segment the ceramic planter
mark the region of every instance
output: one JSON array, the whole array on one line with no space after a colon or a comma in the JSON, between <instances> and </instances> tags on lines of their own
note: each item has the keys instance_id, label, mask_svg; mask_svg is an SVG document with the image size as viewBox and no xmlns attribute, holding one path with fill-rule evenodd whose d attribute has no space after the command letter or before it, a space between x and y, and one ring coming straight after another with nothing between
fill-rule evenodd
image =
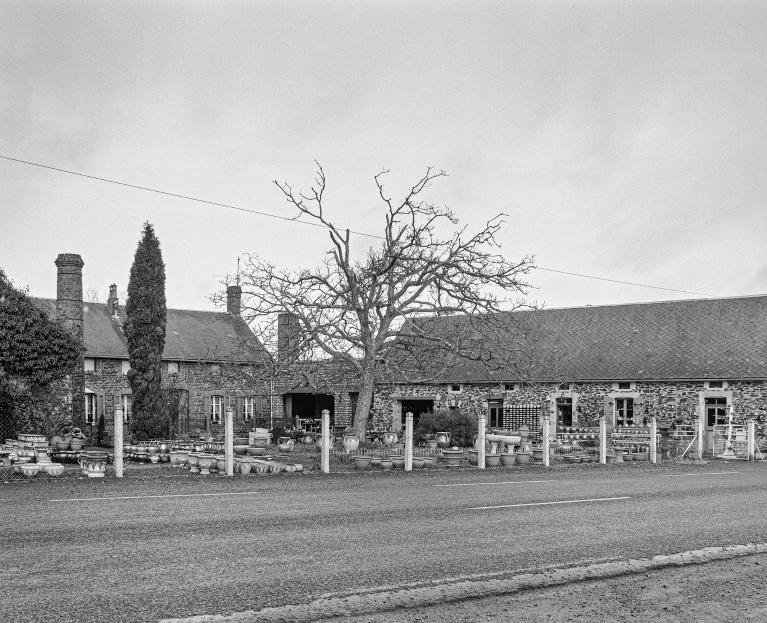
<instances>
[{"instance_id":1,"label":"ceramic planter","mask_svg":"<svg viewBox=\"0 0 767 623\"><path fill-rule=\"evenodd\" d=\"M49 463L44 466L45 471L49 476L56 477L61 477L64 472L64 466L59 463Z\"/></svg>"},{"instance_id":2,"label":"ceramic planter","mask_svg":"<svg viewBox=\"0 0 767 623\"><path fill-rule=\"evenodd\" d=\"M381 469L385 471L391 470L393 466L393 464L391 460L385 459L387 460L381 460L380 463Z\"/></svg>"},{"instance_id":3,"label":"ceramic planter","mask_svg":"<svg viewBox=\"0 0 767 623\"><path fill-rule=\"evenodd\" d=\"M488 453L485 457L485 463L487 467L496 467L500 464L501 454L492 454Z\"/></svg>"},{"instance_id":4,"label":"ceramic planter","mask_svg":"<svg viewBox=\"0 0 767 623\"><path fill-rule=\"evenodd\" d=\"M451 443L451 433L446 431L437 432L435 436L435 440L438 447L444 449L450 447Z\"/></svg>"},{"instance_id":5,"label":"ceramic planter","mask_svg":"<svg viewBox=\"0 0 767 623\"><path fill-rule=\"evenodd\" d=\"M468 449L468 458L469 464L473 466L477 466L478 464L478 450L474 450L470 449L469 451Z\"/></svg>"},{"instance_id":6,"label":"ceramic planter","mask_svg":"<svg viewBox=\"0 0 767 623\"><path fill-rule=\"evenodd\" d=\"M399 469L404 468L405 460L404 456L395 455L390 457L392 465L395 469Z\"/></svg>"},{"instance_id":7,"label":"ceramic planter","mask_svg":"<svg viewBox=\"0 0 767 623\"><path fill-rule=\"evenodd\" d=\"M266 447L261 447L251 446L247 448L247 454L250 456L262 456L266 451Z\"/></svg>"},{"instance_id":8,"label":"ceramic planter","mask_svg":"<svg viewBox=\"0 0 767 623\"><path fill-rule=\"evenodd\" d=\"M537 462L542 462L543 460L543 450L541 449L536 449L532 451L532 459Z\"/></svg>"},{"instance_id":9,"label":"ceramic planter","mask_svg":"<svg viewBox=\"0 0 767 623\"><path fill-rule=\"evenodd\" d=\"M423 462L423 467L426 468L435 467L436 465L436 457L424 457L422 458Z\"/></svg>"},{"instance_id":10,"label":"ceramic planter","mask_svg":"<svg viewBox=\"0 0 767 623\"><path fill-rule=\"evenodd\" d=\"M82 448L84 443L82 439L74 437L69 439L69 448L73 451L80 451Z\"/></svg>"},{"instance_id":11,"label":"ceramic planter","mask_svg":"<svg viewBox=\"0 0 767 623\"><path fill-rule=\"evenodd\" d=\"M244 460L239 461L240 470L239 468L240 474L245 475L250 474L252 466L252 465L249 461L245 460Z\"/></svg>"},{"instance_id":12,"label":"ceramic planter","mask_svg":"<svg viewBox=\"0 0 767 623\"><path fill-rule=\"evenodd\" d=\"M502 453L500 456L501 465L506 466L513 466L517 464L517 454L513 453Z\"/></svg>"},{"instance_id":13,"label":"ceramic planter","mask_svg":"<svg viewBox=\"0 0 767 623\"><path fill-rule=\"evenodd\" d=\"M412 465L413 469L419 469L423 468L425 463L423 459L414 457L412 461Z\"/></svg>"},{"instance_id":14,"label":"ceramic planter","mask_svg":"<svg viewBox=\"0 0 767 623\"><path fill-rule=\"evenodd\" d=\"M463 456L463 450L442 449L442 455L446 465L452 467L456 467L460 465L460 462Z\"/></svg>"},{"instance_id":15,"label":"ceramic planter","mask_svg":"<svg viewBox=\"0 0 767 623\"><path fill-rule=\"evenodd\" d=\"M532 453L525 452L521 452L516 455L517 464L521 465L528 464L532 459Z\"/></svg>"},{"instance_id":16,"label":"ceramic planter","mask_svg":"<svg viewBox=\"0 0 767 623\"><path fill-rule=\"evenodd\" d=\"M363 470L367 468L371 461L371 457L362 455L358 455L353 457L353 461L357 469Z\"/></svg>"},{"instance_id":17,"label":"ceramic planter","mask_svg":"<svg viewBox=\"0 0 767 623\"><path fill-rule=\"evenodd\" d=\"M200 474L199 459L199 454L195 452L190 452L188 455L188 461L189 469L190 473L196 474Z\"/></svg>"},{"instance_id":18,"label":"ceramic planter","mask_svg":"<svg viewBox=\"0 0 767 623\"><path fill-rule=\"evenodd\" d=\"M40 469L40 465L36 463L25 463L20 465L20 471L25 478L32 478L37 475Z\"/></svg>"}]
</instances>

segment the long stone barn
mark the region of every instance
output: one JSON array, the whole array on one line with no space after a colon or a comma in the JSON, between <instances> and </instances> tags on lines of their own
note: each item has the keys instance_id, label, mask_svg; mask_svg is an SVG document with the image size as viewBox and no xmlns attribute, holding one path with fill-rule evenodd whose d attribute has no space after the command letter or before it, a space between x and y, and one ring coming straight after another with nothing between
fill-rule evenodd
<instances>
[{"instance_id":1,"label":"long stone barn","mask_svg":"<svg viewBox=\"0 0 767 623\"><path fill-rule=\"evenodd\" d=\"M663 423L691 424L699 415L704 418L710 448L714 424L725 424L730 408L737 424L753 416L763 423L767 415L767 295L510 312L514 320L526 325L545 372L521 375L514 366L489 371L477 362L462 362L429 383L388 383L377 386L372 406L371 425L401 431L406 411L418 417L427 411L457 409L475 416L485 412L490 427L538 426L543 409L550 409L558 427L595 426L603 414L611 426L643 425L652 414ZM316 380L323 375L305 375L299 367L278 373L274 361L240 317L241 291L238 286L229 286L226 313L168 309L163 379L178 412L175 434L220 436L223 429L223 412L228 407L235 409L235 426L239 431L259 426L315 426L323 409L329 409L335 429L351 425L359 389L354 375L330 374L324 383ZM82 258L72 253L58 257L57 299L36 299L41 306L83 335L87 350L82 363L81 392L81 420L90 434L102 415L109 434L116 404L121 404L129 419L131 399L127 381L128 351L122 328L126 316L112 285L107 303L82 302ZM279 320L279 347L289 343L295 326L285 314Z\"/></svg>"}]
</instances>

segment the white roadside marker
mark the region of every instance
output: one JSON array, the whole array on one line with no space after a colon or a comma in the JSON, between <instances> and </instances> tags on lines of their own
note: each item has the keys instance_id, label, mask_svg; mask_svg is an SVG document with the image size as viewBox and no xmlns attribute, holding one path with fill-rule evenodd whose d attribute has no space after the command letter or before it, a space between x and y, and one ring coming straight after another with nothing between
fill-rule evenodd
<instances>
[{"instance_id":1,"label":"white roadside marker","mask_svg":"<svg viewBox=\"0 0 767 623\"><path fill-rule=\"evenodd\" d=\"M587 499L566 500L534 503L524 503L505 505L471 507L469 510L483 510L492 509L513 508L522 507L541 506L567 504L606 501L611 501L632 499L630 496L621 496L619 497L593 498Z\"/></svg>"}]
</instances>

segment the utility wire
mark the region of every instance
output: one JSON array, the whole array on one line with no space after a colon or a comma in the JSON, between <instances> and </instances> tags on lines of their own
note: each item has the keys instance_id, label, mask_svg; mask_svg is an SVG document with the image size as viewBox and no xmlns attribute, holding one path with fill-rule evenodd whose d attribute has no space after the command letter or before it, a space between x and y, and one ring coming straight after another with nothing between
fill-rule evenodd
<instances>
[{"instance_id":1,"label":"utility wire","mask_svg":"<svg viewBox=\"0 0 767 623\"><path fill-rule=\"evenodd\" d=\"M9 161L103 182L191 201L258 215L325 229L324 225L295 219L272 213L255 210L181 194L98 176L83 173L39 163L16 158L0 154L0 158ZM705 293L683 290L620 280L553 269L535 265L533 269L595 280L680 293L704 296L711 296ZM384 239L383 236L357 231L349 230L351 234L377 239Z\"/></svg>"}]
</instances>

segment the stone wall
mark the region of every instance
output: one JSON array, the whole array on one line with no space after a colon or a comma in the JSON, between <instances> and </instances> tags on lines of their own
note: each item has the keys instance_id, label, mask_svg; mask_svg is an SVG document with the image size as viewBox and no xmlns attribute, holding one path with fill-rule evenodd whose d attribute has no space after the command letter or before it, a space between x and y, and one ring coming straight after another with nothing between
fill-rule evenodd
<instances>
[{"instance_id":1,"label":"stone wall","mask_svg":"<svg viewBox=\"0 0 767 623\"><path fill-rule=\"evenodd\" d=\"M166 362L163 367L163 383L164 387L182 392L182 408L179 415L179 433L194 435L204 434L216 437L223 435L224 425L223 416L220 423L211 421L210 412L211 397L215 395L223 396L223 409L230 405L234 410L235 432L245 431L269 422L274 415L270 410L277 401L270 395L268 382L264 380L263 371L248 365L196 363L179 362L177 374L169 374ZM85 387L96 395L96 418L103 415L108 439L112 437L115 405L120 404L122 395L131 394L127 376L122 373L122 359L96 359L95 371L85 372ZM256 401L256 414L253 420L245 421L243 407L245 397L254 397ZM86 434L96 437L96 425L84 427ZM130 433L130 421L125 432Z\"/></svg>"}]
</instances>

